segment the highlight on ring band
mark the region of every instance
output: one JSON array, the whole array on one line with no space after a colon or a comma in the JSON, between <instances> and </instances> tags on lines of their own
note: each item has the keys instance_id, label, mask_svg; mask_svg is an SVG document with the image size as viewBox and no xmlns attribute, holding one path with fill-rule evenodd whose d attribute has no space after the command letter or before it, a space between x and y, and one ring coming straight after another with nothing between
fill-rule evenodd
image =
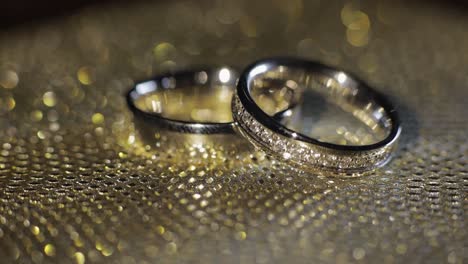
<instances>
[{"instance_id":1,"label":"highlight on ring band","mask_svg":"<svg viewBox=\"0 0 468 264\"><path fill-rule=\"evenodd\" d=\"M257 147L274 156L289 163L313 170L349 173L368 171L382 166L389 161L396 147L401 129L397 115L392 105L380 94L358 79L343 71L310 61L288 58L262 60L249 66L241 75L233 101L233 116L239 132ZM286 117L280 120L273 118L275 114L288 108L293 101L301 103ZM329 127L334 128L332 133Z\"/></svg>"},{"instance_id":2,"label":"highlight on ring band","mask_svg":"<svg viewBox=\"0 0 468 264\"><path fill-rule=\"evenodd\" d=\"M175 132L203 134L224 133L233 133L232 127L233 123L230 105L238 74L235 70L229 67L214 67L209 69L182 71L161 75L149 80L138 82L127 95L127 103L134 114L135 118Z\"/></svg>"}]
</instances>

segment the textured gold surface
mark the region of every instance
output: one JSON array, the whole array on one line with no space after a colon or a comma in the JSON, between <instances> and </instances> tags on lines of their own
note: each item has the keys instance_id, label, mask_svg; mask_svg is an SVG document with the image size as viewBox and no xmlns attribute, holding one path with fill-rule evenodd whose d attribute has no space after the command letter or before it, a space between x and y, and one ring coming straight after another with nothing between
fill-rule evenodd
<instances>
[{"instance_id":1,"label":"textured gold surface","mask_svg":"<svg viewBox=\"0 0 468 264\"><path fill-rule=\"evenodd\" d=\"M172 1L88 10L45 24L2 32L0 38L0 256L2 262L35 263L173 263L312 263L466 263L468 231L466 225L468 170L467 115L468 17L457 10L395 2L366 1L362 2L276 1ZM186 147L174 152L145 148L134 133L123 95L135 80L168 69L211 63L243 66L253 60L270 55L299 55L342 67L354 72L392 98L402 116L404 131L398 154L388 166L367 177L345 180L317 177L276 164L259 155L248 152L223 153L222 148Z\"/></svg>"}]
</instances>

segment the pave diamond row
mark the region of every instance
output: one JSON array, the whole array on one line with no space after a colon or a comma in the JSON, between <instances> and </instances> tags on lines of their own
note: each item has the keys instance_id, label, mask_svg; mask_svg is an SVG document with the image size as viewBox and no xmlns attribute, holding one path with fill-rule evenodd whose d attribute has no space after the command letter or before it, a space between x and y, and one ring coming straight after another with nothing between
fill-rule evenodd
<instances>
[{"instance_id":1,"label":"pave diamond row","mask_svg":"<svg viewBox=\"0 0 468 264\"><path fill-rule=\"evenodd\" d=\"M342 172L352 172L369 170L383 165L390 157L394 145L390 145L377 149L373 149L365 151L347 151L332 149L286 137L277 133L272 131L256 120L244 107L240 101L238 95L235 95L232 106L233 116L241 133L250 141L255 145L272 155L280 159L314 169Z\"/></svg>"}]
</instances>

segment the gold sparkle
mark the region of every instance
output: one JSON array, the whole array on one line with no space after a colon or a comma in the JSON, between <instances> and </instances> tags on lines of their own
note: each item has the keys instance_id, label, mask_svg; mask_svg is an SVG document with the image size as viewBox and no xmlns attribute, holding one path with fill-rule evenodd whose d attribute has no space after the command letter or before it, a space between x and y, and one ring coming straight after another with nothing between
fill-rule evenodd
<instances>
[{"instance_id":1,"label":"gold sparkle","mask_svg":"<svg viewBox=\"0 0 468 264\"><path fill-rule=\"evenodd\" d=\"M76 264L85 264L85 256L84 254L80 252L75 252L77 253L74 253L73 257L75 261Z\"/></svg>"},{"instance_id":2,"label":"gold sparkle","mask_svg":"<svg viewBox=\"0 0 468 264\"><path fill-rule=\"evenodd\" d=\"M48 256L55 256L56 252L56 250L54 246L54 245L51 244L47 244L44 248L44 253Z\"/></svg>"},{"instance_id":3,"label":"gold sparkle","mask_svg":"<svg viewBox=\"0 0 468 264\"><path fill-rule=\"evenodd\" d=\"M216 1L216 7L193 1L164 1L140 7L108 10L103 20L98 11L89 10L64 23L37 28L34 34L17 34L15 28L2 42L0 73L0 118L5 125L0 132L0 180L5 188L0 216L0 251L8 253L0 262L71 263L151 263L170 254L173 259L209 262L213 257L200 255L201 250L219 247L227 263L232 256L241 262L256 261L269 264L289 253L280 249L287 243L298 260L314 258L331 263L374 262L376 258L385 263L395 263L403 257L410 262L425 247L432 247L433 262L462 263L464 252L457 250L460 239L451 239L453 233L463 238L463 201L462 188L466 164L463 154L465 134L453 126L449 133L435 133L427 126L423 126L409 146L403 146L397 159L371 177L353 181L323 179L320 174L290 170L267 154L257 155L224 147L224 143L235 143L220 137L222 147L206 146L208 141L216 142L219 135L194 136L195 142L157 128L139 131L130 112L123 103L123 94L133 85L134 79L194 64L210 64L218 58L233 64L246 63L258 55L286 52L337 66L346 61L345 65L381 89L387 86L396 94L407 96L410 102L425 103L419 97L429 98L428 104L443 114L447 104L456 112L464 106L458 97L445 98L447 85L458 95L465 77L441 79L438 75L462 68L468 61L468 53L463 52L464 17L453 18L430 6L418 10L402 1L348 1L330 4L320 0ZM167 104L179 111L184 108L191 119L207 120L226 116L210 105L192 111L192 106L170 95ZM342 145L375 140L342 122L330 130L343 139L331 139ZM430 222L431 230L412 225L394 225L407 219L400 213L410 211L421 223ZM447 223L438 218L424 217L429 212L445 212L454 232L446 233ZM281 106L276 100L284 98L286 89L282 89L270 100L262 102L273 110ZM420 84L428 89L418 97L410 84L428 76L433 79ZM417 117L421 124L431 124L431 111L418 111ZM257 255L251 250L243 250L255 241L258 251L274 253ZM149 104L148 108L166 114L168 107ZM387 76L387 69L400 69L403 64L403 74ZM435 39L425 27L431 22L438 34ZM342 244L351 233L357 233L356 240ZM231 250L234 244L242 245L239 256ZM206 73L197 79L209 83L212 77ZM424 47L424 56L416 56L419 45ZM449 193L449 202L443 200L445 187ZM148 132L148 143L144 139L141 132ZM407 234L428 238L417 240ZM222 104L221 98L210 103ZM423 67L430 62L436 67ZM225 113L231 115L229 104ZM383 232L373 232L378 226Z\"/></svg>"},{"instance_id":4,"label":"gold sparkle","mask_svg":"<svg viewBox=\"0 0 468 264\"><path fill-rule=\"evenodd\" d=\"M171 242L167 244L166 247L166 252L169 254L175 254L177 251L177 244L173 242Z\"/></svg>"},{"instance_id":5,"label":"gold sparkle","mask_svg":"<svg viewBox=\"0 0 468 264\"><path fill-rule=\"evenodd\" d=\"M353 253L353 257L357 260L360 260L364 258L366 254L365 250L361 248L356 248L355 250L354 248L352 255Z\"/></svg>"},{"instance_id":6,"label":"gold sparkle","mask_svg":"<svg viewBox=\"0 0 468 264\"><path fill-rule=\"evenodd\" d=\"M14 109L16 105L16 102L14 98L10 96L8 96L5 100L5 105L7 110L10 111Z\"/></svg>"},{"instance_id":7,"label":"gold sparkle","mask_svg":"<svg viewBox=\"0 0 468 264\"><path fill-rule=\"evenodd\" d=\"M0 72L0 86L6 89L12 89L16 87L19 81L19 78L16 72L11 70L7 70L7 71Z\"/></svg>"},{"instance_id":8,"label":"gold sparkle","mask_svg":"<svg viewBox=\"0 0 468 264\"><path fill-rule=\"evenodd\" d=\"M37 134L38 138L43 139L45 139L45 133L42 131L38 131Z\"/></svg>"},{"instance_id":9,"label":"gold sparkle","mask_svg":"<svg viewBox=\"0 0 468 264\"><path fill-rule=\"evenodd\" d=\"M84 84L85 85L89 85L93 83L94 81L92 76L92 72L90 68L85 66L79 69L77 73L77 77L80 83Z\"/></svg>"},{"instance_id":10,"label":"gold sparkle","mask_svg":"<svg viewBox=\"0 0 468 264\"><path fill-rule=\"evenodd\" d=\"M44 93L43 97L42 97L44 105L48 106L49 107L54 107L57 103L57 99L55 93L51 91Z\"/></svg>"},{"instance_id":11,"label":"gold sparkle","mask_svg":"<svg viewBox=\"0 0 468 264\"><path fill-rule=\"evenodd\" d=\"M43 119L43 115L42 111L38 110L35 110L31 112L30 117L32 121L37 122L42 120Z\"/></svg>"},{"instance_id":12,"label":"gold sparkle","mask_svg":"<svg viewBox=\"0 0 468 264\"><path fill-rule=\"evenodd\" d=\"M175 56L176 52L176 48L170 43L166 42L163 42L156 45L153 50L153 53L157 61L162 63L163 62L171 59Z\"/></svg>"},{"instance_id":13,"label":"gold sparkle","mask_svg":"<svg viewBox=\"0 0 468 264\"><path fill-rule=\"evenodd\" d=\"M346 31L346 37L349 44L356 47L362 47L367 45L369 41L369 35L368 31L360 30L353 30L348 28Z\"/></svg>"},{"instance_id":14,"label":"gold sparkle","mask_svg":"<svg viewBox=\"0 0 468 264\"><path fill-rule=\"evenodd\" d=\"M165 228L163 226L159 225L156 227L156 229L157 233L161 235L165 233Z\"/></svg>"},{"instance_id":15,"label":"gold sparkle","mask_svg":"<svg viewBox=\"0 0 468 264\"><path fill-rule=\"evenodd\" d=\"M244 231L239 231L241 232L237 232L235 236L236 239L239 240L245 240L247 237L247 233Z\"/></svg>"},{"instance_id":16,"label":"gold sparkle","mask_svg":"<svg viewBox=\"0 0 468 264\"><path fill-rule=\"evenodd\" d=\"M92 118L92 123L96 125L100 125L104 123L105 118L103 117L105 116L100 113L95 113L94 115L93 113L91 120Z\"/></svg>"},{"instance_id":17,"label":"gold sparkle","mask_svg":"<svg viewBox=\"0 0 468 264\"><path fill-rule=\"evenodd\" d=\"M31 228L31 232L35 235L39 235L40 233L40 228L37 226L32 226Z\"/></svg>"}]
</instances>

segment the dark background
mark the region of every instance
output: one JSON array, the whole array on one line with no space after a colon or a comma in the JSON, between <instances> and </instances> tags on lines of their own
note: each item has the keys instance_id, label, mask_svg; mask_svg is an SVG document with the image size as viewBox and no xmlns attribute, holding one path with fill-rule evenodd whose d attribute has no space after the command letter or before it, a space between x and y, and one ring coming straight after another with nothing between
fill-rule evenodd
<instances>
[{"instance_id":1,"label":"dark background","mask_svg":"<svg viewBox=\"0 0 468 264\"><path fill-rule=\"evenodd\" d=\"M4 29L13 26L31 23L35 23L39 21L53 17L65 15L72 13L78 9L95 5L125 3L132 3L138 1L142 2L143 1L149 2L149 0L135 0L131 1L127 0L67 0L69 1L53 0L38 1L32 0L7 0L0 4L0 29ZM447 7L457 9L462 8L464 9L468 7L468 2L461 0L428 0L424 1L420 0L411 0L414 2L419 2L425 4L433 4L440 5L441 8ZM151 2L164 1L162 0L154 0Z\"/></svg>"}]
</instances>

